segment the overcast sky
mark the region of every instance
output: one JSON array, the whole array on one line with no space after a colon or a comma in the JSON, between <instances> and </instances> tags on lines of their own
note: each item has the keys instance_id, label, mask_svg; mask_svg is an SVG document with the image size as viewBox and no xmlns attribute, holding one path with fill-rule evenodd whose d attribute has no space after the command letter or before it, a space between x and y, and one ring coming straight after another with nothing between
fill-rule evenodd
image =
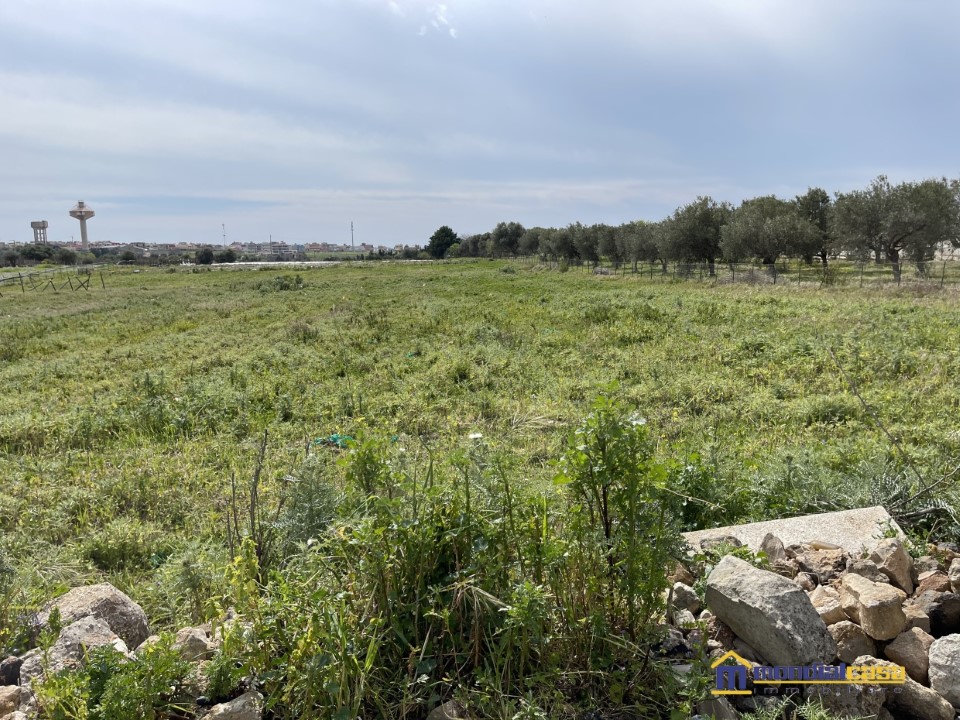
<instances>
[{"instance_id":1,"label":"overcast sky","mask_svg":"<svg viewBox=\"0 0 960 720\"><path fill-rule=\"evenodd\" d=\"M28 240L30 220L48 219L52 241L80 235L67 212L81 198L98 213L90 223L91 240L220 242L224 223L228 241L349 242L353 220L357 242L422 244L444 223L464 234L486 231L503 219L544 226L660 218L702 193L733 202L768 192L790 197L815 184L833 192L861 187L882 172L897 180L960 175L959 4L956 0L450 0L442 4L413 0L1 0L0 5L0 241Z\"/></svg>"}]
</instances>

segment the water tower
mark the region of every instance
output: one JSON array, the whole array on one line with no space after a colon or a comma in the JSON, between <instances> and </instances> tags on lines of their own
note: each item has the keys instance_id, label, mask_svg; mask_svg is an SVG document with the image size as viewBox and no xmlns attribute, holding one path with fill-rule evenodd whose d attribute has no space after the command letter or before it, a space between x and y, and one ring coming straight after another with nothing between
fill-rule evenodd
<instances>
[{"instance_id":1,"label":"water tower","mask_svg":"<svg viewBox=\"0 0 960 720\"><path fill-rule=\"evenodd\" d=\"M30 223L33 230L34 238L34 244L47 244L47 237L48 221L34 221Z\"/></svg>"},{"instance_id":2,"label":"water tower","mask_svg":"<svg viewBox=\"0 0 960 720\"><path fill-rule=\"evenodd\" d=\"M77 205L69 212L70 216L80 221L82 248L85 252L88 248L88 243L86 223L87 219L91 218L95 215L94 211L85 205L84 201L78 201Z\"/></svg>"}]
</instances>

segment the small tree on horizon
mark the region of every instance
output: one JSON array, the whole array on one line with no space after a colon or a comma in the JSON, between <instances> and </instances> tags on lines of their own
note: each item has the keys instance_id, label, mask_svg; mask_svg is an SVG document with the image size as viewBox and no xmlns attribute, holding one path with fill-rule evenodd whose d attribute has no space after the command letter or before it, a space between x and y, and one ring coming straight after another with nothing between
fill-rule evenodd
<instances>
[{"instance_id":1,"label":"small tree on horizon","mask_svg":"<svg viewBox=\"0 0 960 720\"><path fill-rule=\"evenodd\" d=\"M438 259L443 258L450 247L459 240L457 234L448 226L444 225L437 229L430 238L426 251L432 258Z\"/></svg>"}]
</instances>

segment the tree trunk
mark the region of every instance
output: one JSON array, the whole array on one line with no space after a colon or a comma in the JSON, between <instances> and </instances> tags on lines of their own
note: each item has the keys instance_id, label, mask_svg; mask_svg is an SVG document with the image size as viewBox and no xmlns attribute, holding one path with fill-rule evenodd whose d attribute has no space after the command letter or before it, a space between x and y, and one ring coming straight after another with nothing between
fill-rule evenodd
<instances>
[{"instance_id":1,"label":"tree trunk","mask_svg":"<svg viewBox=\"0 0 960 720\"><path fill-rule=\"evenodd\" d=\"M665 275L668 273L668 263L666 259L661 259L662 274Z\"/></svg>"},{"instance_id":2,"label":"tree trunk","mask_svg":"<svg viewBox=\"0 0 960 720\"><path fill-rule=\"evenodd\" d=\"M711 277L715 277L715 257L708 257L707 259L708 263L709 275Z\"/></svg>"},{"instance_id":3,"label":"tree trunk","mask_svg":"<svg viewBox=\"0 0 960 720\"><path fill-rule=\"evenodd\" d=\"M887 248L887 257L890 262L895 281L899 284L901 280L901 270L899 249L893 247Z\"/></svg>"},{"instance_id":4,"label":"tree trunk","mask_svg":"<svg viewBox=\"0 0 960 720\"><path fill-rule=\"evenodd\" d=\"M826 250L822 250L819 254L823 267L826 268L828 265L828 258Z\"/></svg>"}]
</instances>

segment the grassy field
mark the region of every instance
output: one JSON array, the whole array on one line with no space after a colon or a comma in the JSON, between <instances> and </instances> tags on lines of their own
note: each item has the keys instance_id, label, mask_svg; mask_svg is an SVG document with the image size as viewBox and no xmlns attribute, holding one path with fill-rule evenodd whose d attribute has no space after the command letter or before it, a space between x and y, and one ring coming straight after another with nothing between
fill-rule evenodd
<instances>
[{"instance_id":1,"label":"grassy field","mask_svg":"<svg viewBox=\"0 0 960 720\"><path fill-rule=\"evenodd\" d=\"M391 453L456 474L465 457L483 456L531 493L548 492L569 437L603 390L646 419L656 457L669 465L677 489L715 504L690 503L682 512L686 527L888 501L915 483L904 457L930 479L946 471L960 452L960 308L955 290L720 286L558 272L520 263L478 261L443 264L356 264L300 270L110 271L104 289L0 297L0 559L29 600L95 577L107 577L143 604L156 625L168 627L202 617L229 561L227 523L231 513L231 476L244 488L254 472L262 432L269 431L261 491L267 505L281 495L309 447L326 475L343 478L344 452L313 441L335 434L381 439ZM948 514L932 514L917 530L945 537L952 531ZM871 413L903 448L898 450Z\"/></svg>"}]
</instances>

